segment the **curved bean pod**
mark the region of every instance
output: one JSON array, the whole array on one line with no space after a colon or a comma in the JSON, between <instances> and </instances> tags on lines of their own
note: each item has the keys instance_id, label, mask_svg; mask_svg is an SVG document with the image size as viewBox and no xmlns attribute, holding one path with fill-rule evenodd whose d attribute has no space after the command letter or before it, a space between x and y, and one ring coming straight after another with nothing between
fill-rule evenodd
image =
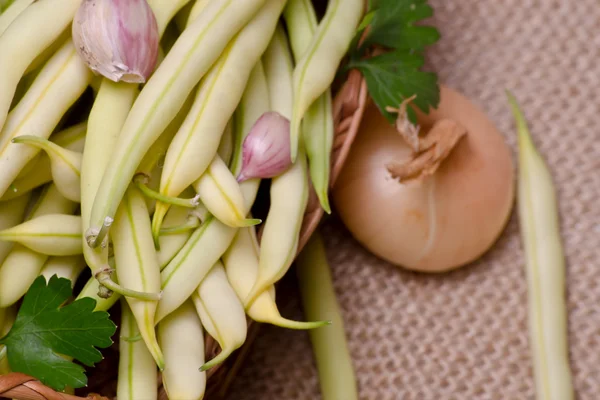
<instances>
[{"instance_id":1,"label":"curved bean pod","mask_svg":"<svg viewBox=\"0 0 600 400\"><path fill-rule=\"evenodd\" d=\"M222 258L228 280L241 302L247 297L257 276L259 262L258 253L258 244L251 228L242 228L238 232L232 244ZM255 321L274 325L285 328L298 330L313 329L328 324L326 321L306 322L293 321L282 317L275 301L275 288L272 284L268 289L258 295L256 300L246 311L249 317Z\"/></svg>"},{"instance_id":2,"label":"curved bean pod","mask_svg":"<svg viewBox=\"0 0 600 400\"><path fill-rule=\"evenodd\" d=\"M205 371L225 361L231 353L243 345L247 335L247 323L244 308L228 281L222 264L219 260L213 267L193 294L192 299L202 323L206 330L220 345L221 351L218 355L204 364L200 370Z\"/></svg>"},{"instance_id":3,"label":"curved bean pod","mask_svg":"<svg viewBox=\"0 0 600 400\"><path fill-rule=\"evenodd\" d=\"M80 4L81 0L47 0L35 2L22 11L14 21L8 27L0 37L0 53L2 57L0 61L0 114L0 132L3 128L11 102L20 79L28 67L35 59L40 54L60 36L72 21ZM26 36L22 32L27 32Z\"/></svg>"},{"instance_id":4,"label":"curved bean pod","mask_svg":"<svg viewBox=\"0 0 600 400\"><path fill-rule=\"evenodd\" d=\"M237 181L223 160L217 154L206 171L197 181L193 183L193 187L198 194L202 203L209 211L209 212L221 222L232 227L244 227L256 225L260 223L261 219L247 219L245 214L246 212L243 194Z\"/></svg>"},{"instance_id":5,"label":"curved bean pod","mask_svg":"<svg viewBox=\"0 0 600 400\"><path fill-rule=\"evenodd\" d=\"M0 307L6 307L16 302L26 293L28 289L40 272L49 257L31 250L23 245L15 244L0 266ZM32 219L41 217L45 215L60 213L63 214L71 214L75 212L77 204L65 198L60 194L55 185L50 184L40 196L27 218Z\"/></svg>"},{"instance_id":6,"label":"curved bean pod","mask_svg":"<svg viewBox=\"0 0 600 400\"><path fill-rule=\"evenodd\" d=\"M224 130L240 101L252 69L266 48L285 5L285 0L269 0L231 42L226 48L217 62L210 70L201 83L191 111L172 141L166 156L160 186L161 194L170 197L175 197L201 177L214 159ZM153 218L153 233L157 236L169 204L159 203ZM219 208L212 209L211 205L219 202L209 201L205 204L218 218L223 217L225 224L239 215L239 210L232 215L227 212L221 213ZM233 175L228 181L228 196L230 200L242 198L238 184L232 185L235 180ZM242 221L235 221L231 226L247 226L257 222ZM202 192L210 200L205 191L216 188L204 184Z\"/></svg>"},{"instance_id":7,"label":"curved bean pod","mask_svg":"<svg viewBox=\"0 0 600 400\"><path fill-rule=\"evenodd\" d=\"M148 208L142 194L132 185L125 195L115 217L112 233L116 270L121 286L142 293L158 293L160 289L160 270L151 234ZM136 320L145 343L160 369L164 369L164 359L156 338L154 318L157 307L157 301L142 300L126 296L126 300Z\"/></svg>"},{"instance_id":8,"label":"curved bean pod","mask_svg":"<svg viewBox=\"0 0 600 400\"><path fill-rule=\"evenodd\" d=\"M270 191L270 207L261 238L258 275L250 292L244 302L247 309L254 302L259 295L284 276L291 265L297 252L300 231L304 214L308 201L308 177L306 155L301 144L296 161L287 171L272 180ZM274 66L265 69L274 71L267 76L271 102L271 109L288 118L292 111L292 63L291 54L286 41L282 40L283 30L279 30L272 42L273 53L278 56L272 59Z\"/></svg>"},{"instance_id":9,"label":"curved bean pod","mask_svg":"<svg viewBox=\"0 0 600 400\"><path fill-rule=\"evenodd\" d=\"M79 203L81 197L80 182L80 175L82 154L77 152L68 150L57 145L46 139L31 135L23 135L17 137L12 140L13 143L21 143L36 147L44 151L49 156L52 178L58 190L68 199Z\"/></svg>"},{"instance_id":10,"label":"curved bean pod","mask_svg":"<svg viewBox=\"0 0 600 400\"><path fill-rule=\"evenodd\" d=\"M309 172L314 189L325 212L331 213L328 193L331 164L331 153L333 144L334 130L331 89L327 88L323 94L316 99L306 112L301 128L309 165ZM311 0L290 0L284 11L284 15L290 38L290 44L294 58L299 61L309 47L318 26L317 18Z\"/></svg>"},{"instance_id":11,"label":"curved bean pod","mask_svg":"<svg viewBox=\"0 0 600 400\"><path fill-rule=\"evenodd\" d=\"M28 6L32 4L36 0L16 0L2 13L0 15L0 37L8 27Z\"/></svg>"},{"instance_id":12,"label":"curved bean pod","mask_svg":"<svg viewBox=\"0 0 600 400\"><path fill-rule=\"evenodd\" d=\"M47 255L58 256L65 256L82 254L81 241L81 217L67 214L47 214L22 223L14 227L0 231L0 240L18 243L36 252Z\"/></svg>"},{"instance_id":13,"label":"curved bean pod","mask_svg":"<svg viewBox=\"0 0 600 400\"><path fill-rule=\"evenodd\" d=\"M92 74L79 57L71 41L69 39L47 63L17 106L10 112L0 136L0 196L5 194L9 186L18 175L21 170L41 150L31 147L25 147L11 143L12 138L25 134L33 134L40 137L48 138L70 106L79 98L91 81Z\"/></svg>"},{"instance_id":14,"label":"curved bean pod","mask_svg":"<svg viewBox=\"0 0 600 400\"><path fill-rule=\"evenodd\" d=\"M140 340L134 341L130 340L140 334L136 321L129 307L125 301L122 301L119 346L120 358L119 356L117 387L117 398L121 400L135 400L140 399L149 400L153 400L157 398L156 384L158 376L155 362L144 341Z\"/></svg>"},{"instance_id":15,"label":"curved bean pod","mask_svg":"<svg viewBox=\"0 0 600 400\"><path fill-rule=\"evenodd\" d=\"M290 122L291 150L292 161L295 161L299 146L301 121L311 104L331 86L340 63L347 52L355 33L363 13L364 0L330 0L325 15L319 24L310 44L303 53L302 57L298 61L293 73L294 103Z\"/></svg>"},{"instance_id":16,"label":"curved bean pod","mask_svg":"<svg viewBox=\"0 0 600 400\"><path fill-rule=\"evenodd\" d=\"M86 266L84 257L81 255L75 255L73 256L63 256L59 257L53 256L48 258L42 269L41 274L45 277L47 281L54 275L56 275L61 278L65 278L71 281L72 288L80 274Z\"/></svg>"},{"instance_id":17,"label":"curved bean pod","mask_svg":"<svg viewBox=\"0 0 600 400\"><path fill-rule=\"evenodd\" d=\"M105 238L120 202L143 156L177 113L194 87L218 58L229 41L253 16L266 0L215 0L209 2L197 19L184 31L144 87L134 104L125 122L112 162L107 166L93 204L90 228L85 233L90 247L98 247Z\"/></svg>"},{"instance_id":18,"label":"curved bean pod","mask_svg":"<svg viewBox=\"0 0 600 400\"><path fill-rule=\"evenodd\" d=\"M203 399L206 387L206 372L199 371L199 367L205 363L205 353L204 330L200 320L192 302L187 300L171 314L158 324L158 338L165 357L165 368L162 372L163 383L169 399L176 400L199 400Z\"/></svg>"},{"instance_id":19,"label":"curved bean pod","mask_svg":"<svg viewBox=\"0 0 600 400\"><path fill-rule=\"evenodd\" d=\"M21 223L25 216L25 212L31 196L28 193L17 198L4 202L0 202L0 230L11 228ZM0 241L0 266L13 247L13 244L9 242Z\"/></svg>"},{"instance_id":20,"label":"curved bean pod","mask_svg":"<svg viewBox=\"0 0 600 400\"><path fill-rule=\"evenodd\" d=\"M13 199L31 191L32 190L52 181L50 160L47 154L41 153L29 162L25 168L30 169L28 173L16 179L11 185L9 189L0 199L0 201L7 201ZM85 143L85 134L88 123L81 123L56 133L51 136L50 140L56 144L68 150L75 151L82 151Z\"/></svg>"}]
</instances>

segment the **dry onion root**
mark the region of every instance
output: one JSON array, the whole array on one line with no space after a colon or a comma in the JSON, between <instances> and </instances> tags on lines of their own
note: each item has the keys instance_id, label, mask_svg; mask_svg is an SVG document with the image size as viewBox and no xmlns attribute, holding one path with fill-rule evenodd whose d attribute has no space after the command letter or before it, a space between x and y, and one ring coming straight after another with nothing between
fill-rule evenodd
<instances>
[{"instance_id":1,"label":"dry onion root","mask_svg":"<svg viewBox=\"0 0 600 400\"><path fill-rule=\"evenodd\" d=\"M372 103L367 109L356 139L333 192L334 204L343 222L357 240L371 252L393 264L413 270L427 272L441 272L460 267L478 258L492 246L506 225L514 204L515 176L511 153L502 135L482 112L463 96L450 88L441 86L441 98L439 106L428 114L418 113L419 128L408 123L402 105L397 109L398 119L396 126L392 126Z\"/></svg>"}]
</instances>

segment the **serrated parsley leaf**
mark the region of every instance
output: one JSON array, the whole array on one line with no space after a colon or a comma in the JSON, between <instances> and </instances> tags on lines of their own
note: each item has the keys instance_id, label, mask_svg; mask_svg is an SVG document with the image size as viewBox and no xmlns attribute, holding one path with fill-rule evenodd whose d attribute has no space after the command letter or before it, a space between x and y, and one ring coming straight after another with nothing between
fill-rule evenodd
<instances>
[{"instance_id":1,"label":"serrated parsley leaf","mask_svg":"<svg viewBox=\"0 0 600 400\"><path fill-rule=\"evenodd\" d=\"M370 29L361 47L365 48L375 44L396 50L400 49L421 51L427 46L433 44L439 40L440 36L438 31L435 27L427 26L419 26L414 24L433 15L433 9L428 5L426 0L380 0L373 5L372 18L370 24Z\"/></svg>"},{"instance_id":2,"label":"serrated parsley leaf","mask_svg":"<svg viewBox=\"0 0 600 400\"><path fill-rule=\"evenodd\" d=\"M423 63L423 58L419 55L396 51L376 56L368 59L352 61L348 67L358 69L364 77L369 89L369 93L381 111L391 122L395 120L396 116L386 111L386 106L399 107L403 100L417 93L413 103L423 111L428 112L430 105L437 105L439 101L439 91L436 74L419 70ZM414 121L415 117L414 111L409 108L408 112L410 119Z\"/></svg>"},{"instance_id":3,"label":"serrated parsley leaf","mask_svg":"<svg viewBox=\"0 0 600 400\"><path fill-rule=\"evenodd\" d=\"M62 391L67 386L78 388L87 385L87 380L83 367L64 358L60 355L71 357L90 367L103 358L98 348L107 348L113 343L111 337L116 332L116 326L108 317L108 313L95 311L95 300L88 298L79 299L65 306L62 306L71 294L71 282L67 279L59 278L55 275L51 277L47 286L44 276L38 277L31 286L25 296L13 326L7 335L0 342L6 346L8 362L12 370L32 376L56 390Z\"/></svg>"}]
</instances>

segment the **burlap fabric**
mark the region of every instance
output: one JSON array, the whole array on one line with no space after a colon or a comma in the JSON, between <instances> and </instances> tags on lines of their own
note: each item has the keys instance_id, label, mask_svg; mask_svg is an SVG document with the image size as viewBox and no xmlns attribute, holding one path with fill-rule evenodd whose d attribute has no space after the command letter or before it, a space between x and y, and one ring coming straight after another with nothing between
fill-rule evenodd
<instances>
[{"instance_id":1,"label":"burlap fabric","mask_svg":"<svg viewBox=\"0 0 600 400\"><path fill-rule=\"evenodd\" d=\"M600 82L600 4L594 0L430 0L436 11L433 21L442 33L442 41L428 52L429 67L438 72L442 81L466 94L487 112L516 151L513 120L506 103L504 88L512 89L525 110L537 145L549 163L557 183L567 261L570 346L574 382L579 399L600 399L600 113L598 109ZM356 370L361 399L376 400L396 399L435 400L534 399L534 389L528 344L525 273L517 220L514 215L503 237L479 263L443 276L422 276L395 268L370 255L354 241L335 218L323 227ZM229 400L316 400L321 397L307 334L264 326L233 386ZM302 318L297 301L282 310L288 316ZM279 297L295 296L294 286L282 286Z\"/></svg>"}]
</instances>

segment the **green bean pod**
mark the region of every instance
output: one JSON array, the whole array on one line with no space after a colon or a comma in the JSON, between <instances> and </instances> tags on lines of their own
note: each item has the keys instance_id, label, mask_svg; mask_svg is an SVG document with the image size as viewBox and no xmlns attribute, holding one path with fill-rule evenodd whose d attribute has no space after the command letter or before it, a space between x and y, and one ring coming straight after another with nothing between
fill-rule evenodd
<instances>
[{"instance_id":1,"label":"green bean pod","mask_svg":"<svg viewBox=\"0 0 600 400\"><path fill-rule=\"evenodd\" d=\"M163 384L169 399L178 400L203 400L206 387L206 372L198 369L205 361L205 351L204 330L196 310L192 302L188 300L183 303L177 309L158 324L158 336L160 345L163 350L165 358L165 368L162 372Z\"/></svg>"},{"instance_id":2,"label":"green bean pod","mask_svg":"<svg viewBox=\"0 0 600 400\"><path fill-rule=\"evenodd\" d=\"M297 62L293 76L293 84L294 92L293 109L290 122L291 156L295 162L299 147L301 122L307 110L315 100L329 89L334 79L340 63L347 52L363 14L364 0L330 0L325 15L319 24L308 47L303 51L303 55Z\"/></svg>"},{"instance_id":3,"label":"green bean pod","mask_svg":"<svg viewBox=\"0 0 600 400\"><path fill-rule=\"evenodd\" d=\"M112 233L116 270L121 286L142 293L158 293L160 289L160 269L155 251L150 227L149 212L144 198L139 190L132 185L124 197L115 217ZM155 324L155 315L158 301L143 300L127 296L126 300L136 320L145 343L160 369L164 369L164 357L156 339Z\"/></svg>"},{"instance_id":4,"label":"green bean pod","mask_svg":"<svg viewBox=\"0 0 600 400\"><path fill-rule=\"evenodd\" d=\"M266 49L283 9L286 0L269 0L231 42L200 84L194 104L180 130L175 136L166 155L160 187L161 194L170 197L175 197L204 174L216 155L222 136L231 117L239 104L253 67ZM159 203L153 218L153 233L157 236L165 214L169 207L169 203ZM237 185L234 185L235 179L232 175L227 181L227 186L230 205L232 200L242 198ZM230 224L231 217L239 217L239 210L232 214L216 208L215 217L224 217L224 222ZM206 184L211 181L201 181L202 192L208 199L212 197L205 193L219 188ZM234 220L230 225L235 227L256 224L258 221L247 221L243 220Z\"/></svg>"},{"instance_id":5,"label":"green bean pod","mask_svg":"<svg viewBox=\"0 0 600 400\"><path fill-rule=\"evenodd\" d=\"M355 372L345 333L343 317L336 296L323 242L320 233L316 231L297 258L297 271L302 303L306 317L313 319L326 319L331 321L331 326L313 330L309 332L318 372L322 396L323 400L355 400L359 399Z\"/></svg>"},{"instance_id":6,"label":"green bean pod","mask_svg":"<svg viewBox=\"0 0 600 400\"><path fill-rule=\"evenodd\" d=\"M241 228L238 232L232 244L222 258L228 280L241 302L247 297L257 276L259 262L258 253L258 244L253 232L253 228ZM306 322L293 321L282 317L275 301L275 288L272 284L268 289L259 294L256 300L246 311L249 317L255 321L274 325L285 328L298 330L313 329L328 324L326 321Z\"/></svg>"},{"instance_id":7,"label":"green bean pod","mask_svg":"<svg viewBox=\"0 0 600 400\"><path fill-rule=\"evenodd\" d=\"M537 398L547 400L573 400L575 396L569 359L568 332L568 309L566 301L566 271L565 258L560 230L558 202L552 176L544 160L535 147L525 119L514 96L508 93L509 101L515 119L518 133L519 159L520 170L518 180L518 206L521 234L526 260L526 269L528 285L528 304L530 344L532 351L533 367Z\"/></svg>"},{"instance_id":8,"label":"green bean pod","mask_svg":"<svg viewBox=\"0 0 600 400\"><path fill-rule=\"evenodd\" d=\"M0 202L0 231L13 227L21 223L25 216L25 212L31 196L28 193L17 198L4 202ZM0 265L8 255L13 246L12 242L0 241Z\"/></svg>"},{"instance_id":9,"label":"green bean pod","mask_svg":"<svg viewBox=\"0 0 600 400\"><path fill-rule=\"evenodd\" d=\"M80 176L82 155L81 153L65 149L46 139L31 135L24 135L16 137L11 141L14 143L20 143L36 147L44 151L49 156L52 178L58 190L68 199L79 203L81 197L80 182Z\"/></svg>"},{"instance_id":10,"label":"green bean pod","mask_svg":"<svg viewBox=\"0 0 600 400\"><path fill-rule=\"evenodd\" d=\"M36 0L16 0L2 13L0 15L0 37L8 27L28 6L32 4Z\"/></svg>"},{"instance_id":11,"label":"green bean pod","mask_svg":"<svg viewBox=\"0 0 600 400\"><path fill-rule=\"evenodd\" d=\"M54 275L56 275L61 278L70 279L72 288L80 274L86 266L84 257L81 255L75 255L73 256L53 256L48 258L42 269L41 274L45 277L47 281Z\"/></svg>"},{"instance_id":12,"label":"green bean pod","mask_svg":"<svg viewBox=\"0 0 600 400\"><path fill-rule=\"evenodd\" d=\"M89 229L85 233L90 247L97 247L101 245L108 231L120 202L144 155L175 116L192 90L220 55L234 35L249 21L266 0L215 0L208 3L195 21L183 32L165 58L141 91L126 120L111 162L107 167L94 200Z\"/></svg>"},{"instance_id":13,"label":"green bean pod","mask_svg":"<svg viewBox=\"0 0 600 400\"><path fill-rule=\"evenodd\" d=\"M107 311L122 297L119 293L114 293L110 296L108 298L99 296L100 292L104 290L101 286L99 281L93 275L86 283L77 297L77 299L88 297L93 299L97 302L93 311ZM111 268L115 268L114 258L108 258L108 264ZM118 284L118 279L113 272L113 280Z\"/></svg>"},{"instance_id":14,"label":"green bean pod","mask_svg":"<svg viewBox=\"0 0 600 400\"><path fill-rule=\"evenodd\" d=\"M218 260L191 297L202 322L206 330L219 344L221 350L218 355L204 364L199 370L205 371L223 362L236 350L244 344L247 334L247 323L244 308L228 280L222 263Z\"/></svg>"},{"instance_id":15,"label":"green bean pod","mask_svg":"<svg viewBox=\"0 0 600 400\"><path fill-rule=\"evenodd\" d=\"M13 138L26 134L31 134L44 138L48 138L62 117L72 104L79 98L91 81L92 74L79 57L72 43L69 39L46 64L18 105L11 111L0 134L0 196L4 195L10 185L27 163L40 152L38 148L11 143Z\"/></svg>"},{"instance_id":16,"label":"green bean pod","mask_svg":"<svg viewBox=\"0 0 600 400\"><path fill-rule=\"evenodd\" d=\"M157 393L156 384L158 376L155 362L144 341L140 340L132 340L140 334L136 321L127 303L122 300L119 346L120 358L119 356L117 387L117 398L120 400L135 400L140 399L149 400L153 400L157 398Z\"/></svg>"},{"instance_id":17,"label":"green bean pod","mask_svg":"<svg viewBox=\"0 0 600 400\"><path fill-rule=\"evenodd\" d=\"M11 102L20 79L33 61L65 31L72 21L80 4L81 0L47 0L43 1L37 1L30 5L17 16L0 37L0 52L2 56L0 60L0 104L0 131L3 129Z\"/></svg>"},{"instance_id":18,"label":"green bean pod","mask_svg":"<svg viewBox=\"0 0 600 400\"><path fill-rule=\"evenodd\" d=\"M327 213L331 213L329 198L329 182L331 170L331 156L334 134L334 126L332 108L332 98L331 89L327 88L323 94L316 99L306 112L301 128L308 160L311 181L322 207ZM295 59L300 60L308 49L318 27L317 18L311 0L290 0L284 11L284 15L290 38L290 46Z\"/></svg>"},{"instance_id":19,"label":"green bean pod","mask_svg":"<svg viewBox=\"0 0 600 400\"><path fill-rule=\"evenodd\" d=\"M20 244L15 244L0 266L0 307L6 307L13 304L21 298L27 291L29 287L40 273L48 258L47 255L38 253ZM71 214L75 212L77 204L65 198L60 194L55 185L50 184L40 196L34 206L29 212L28 220L43 217L44 215L59 214Z\"/></svg>"},{"instance_id":20,"label":"green bean pod","mask_svg":"<svg viewBox=\"0 0 600 400\"><path fill-rule=\"evenodd\" d=\"M259 259L259 267L257 277L251 290L244 302L246 309L250 306L260 294L283 277L291 265L296 255L301 227L308 200L308 176L306 156L302 144L299 149L299 155L294 163L286 172L272 179L270 190L270 208L263 229ZM283 30L278 30L278 34L274 38L271 45L274 56L268 62L275 64L264 69L274 72L267 75L267 79L271 101L271 109L288 118L292 111L292 61L291 54L286 41L282 40Z\"/></svg>"}]
</instances>

